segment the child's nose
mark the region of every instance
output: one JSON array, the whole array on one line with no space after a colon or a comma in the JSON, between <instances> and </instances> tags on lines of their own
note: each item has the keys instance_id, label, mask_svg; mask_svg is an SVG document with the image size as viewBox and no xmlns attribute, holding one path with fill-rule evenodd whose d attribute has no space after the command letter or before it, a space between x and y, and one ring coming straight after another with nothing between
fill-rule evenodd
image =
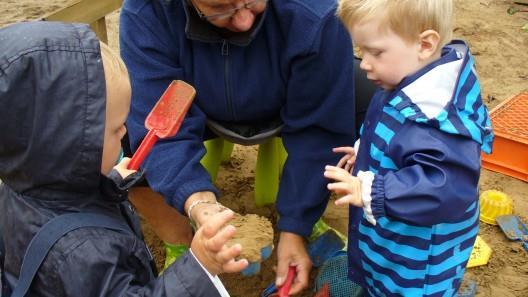
<instances>
[{"instance_id":1,"label":"child's nose","mask_svg":"<svg viewBox=\"0 0 528 297\"><path fill-rule=\"evenodd\" d=\"M368 63L368 61L364 58L363 58L360 64L360 69L364 70L365 71L371 71L372 69L372 67L370 63Z\"/></svg>"}]
</instances>

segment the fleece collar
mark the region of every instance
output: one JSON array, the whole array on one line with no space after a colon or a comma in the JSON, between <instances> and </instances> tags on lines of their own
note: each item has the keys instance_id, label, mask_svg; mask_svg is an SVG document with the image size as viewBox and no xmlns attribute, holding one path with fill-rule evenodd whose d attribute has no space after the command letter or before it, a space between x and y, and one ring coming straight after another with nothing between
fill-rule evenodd
<instances>
[{"instance_id":1,"label":"fleece collar","mask_svg":"<svg viewBox=\"0 0 528 297\"><path fill-rule=\"evenodd\" d=\"M204 42L209 42L213 43L226 41L237 46L248 46L260 30L265 18L268 7L264 12L257 16L252 28L245 32L235 33L215 26L201 19L189 0L182 0L184 9L187 19L185 30L186 35L188 39Z\"/></svg>"}]
</instances>

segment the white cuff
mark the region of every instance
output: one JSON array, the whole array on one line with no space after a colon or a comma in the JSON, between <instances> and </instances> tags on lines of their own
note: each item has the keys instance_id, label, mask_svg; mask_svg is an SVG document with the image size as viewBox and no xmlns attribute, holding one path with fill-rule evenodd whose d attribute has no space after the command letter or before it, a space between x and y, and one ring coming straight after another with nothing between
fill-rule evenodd
<instances>
[{"instance_id":1,"label":"white cuff","mask_svg":"<svg viewBox=\"0 0 528 297\"><path fill-rule=\"evenodd\" d=\"M193 253L191 249L189 249L189 250L191 254L196 260L200 266L206 273L209 278L219 293L222 297L230 297L229 293L228 293L223 284L217 275L214 276L209 273L198 259Z\"/></svg>"},{"instance_id":2,"label":"white cuff","mask_svg":"<svg viewBox=\"0 0 528 297\"><path fill-rule=\"evenodd\" d=\"M376 226L376 220L373 215L371 206L372 198L371 193L372 185L374 178L374 173L367 171L358 171L357 176L361 182L362 193L361 193L363 204L363 208L366 220L372 224Z\"/></svg>"},{"instance_id":3,"label":"white cuff","mask_svg":"<svg viewBox=\"0 0 528 297\"><path fill-rule=\"evenodd\" d=\"M354 144L353 148L356 156L357 156L359 149L360 143L360 139L358 139Z\"/></svg>"}]
</instances>

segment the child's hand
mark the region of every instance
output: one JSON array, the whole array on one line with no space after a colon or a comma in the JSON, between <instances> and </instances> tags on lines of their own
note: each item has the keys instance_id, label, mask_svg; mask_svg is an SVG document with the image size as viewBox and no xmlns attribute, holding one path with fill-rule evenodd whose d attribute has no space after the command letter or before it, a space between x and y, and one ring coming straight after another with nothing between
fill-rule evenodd
<instances>
[{"instance_id":1,"label":"child's hand","mask_svg":"<svg viewBox=\"0 0 528 297\"><path fill-rule=\"evenodd\" d=\"M324 177L338 181L334 183L329 183L327 186L328 190L335 192L336 194L345 195L334 202L337 205L349 204L358 207L364 207L361 195L361 183L360 179L356 177L351 175L348 171L342 168L335 166L331 166L327 165L325 168Z\"/></svg>"},{"instance_id":2,"label":"child's hand","mask_svg":"<svg viewBox=\"0 0 528 297\"><path fill-rule=\"evenodd\" d=\"M217 275L224 272L228 273L239 272L248 267L248 262L246 259L236 260L235 258L240 255L242 248L240 244L236 244L230 247L226 246L227 241L234 236L236 230L234 226L230 225L225 225L235 216L232 210L226 210L216 214L209 219L199 228L194 237L191 244L191 249L193 253L202 265L213 275Z\"/></svg>"},{"instance_id":3,"label":"child's hand","mask_svg":"<svg viewBox=\"0 0 528 297\"><path fill-rule=\"evenodd\" d=\"M338 148L333 148L333 152L336 153L344 153L345 155L339 161L336 166L340 168L342 168L348 172L351 172L355 163L356 158L355 151L353 147L336 147Z\"/></svg>"},{"instance_id":4,"label":"child's hand","mask_svg":"<svg viewBox=\"0 0 528 297\"><path fill-rule=\"evenodd\" d=\"M124 157L118 164L113 167L121 176L124 179L130 175L136 172L138 170L132 170L128 169L128 164L129 164L131 159L127 157Z\"/></svg>"}]
</instances>

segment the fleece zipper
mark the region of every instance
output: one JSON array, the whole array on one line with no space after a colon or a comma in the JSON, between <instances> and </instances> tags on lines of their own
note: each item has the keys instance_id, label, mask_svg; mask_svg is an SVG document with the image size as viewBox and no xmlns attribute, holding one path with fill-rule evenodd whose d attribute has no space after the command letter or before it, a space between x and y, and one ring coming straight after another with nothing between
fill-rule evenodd
<instances>
[{"instance_id":1,"label":"fleece zipper","mask_svg":"<svg viewBox=\"0 0 528 297\"><path fill-rule=\"evenodd\" d=\"M236 120L236 117L234 113L233 103L232 101L229 80L229 43L224 39L222 43L222 47L221 51L222 55L224 58L224 81L225 93L227 104L227 111L233 120Z\"/></svg>"}]
</instances>

